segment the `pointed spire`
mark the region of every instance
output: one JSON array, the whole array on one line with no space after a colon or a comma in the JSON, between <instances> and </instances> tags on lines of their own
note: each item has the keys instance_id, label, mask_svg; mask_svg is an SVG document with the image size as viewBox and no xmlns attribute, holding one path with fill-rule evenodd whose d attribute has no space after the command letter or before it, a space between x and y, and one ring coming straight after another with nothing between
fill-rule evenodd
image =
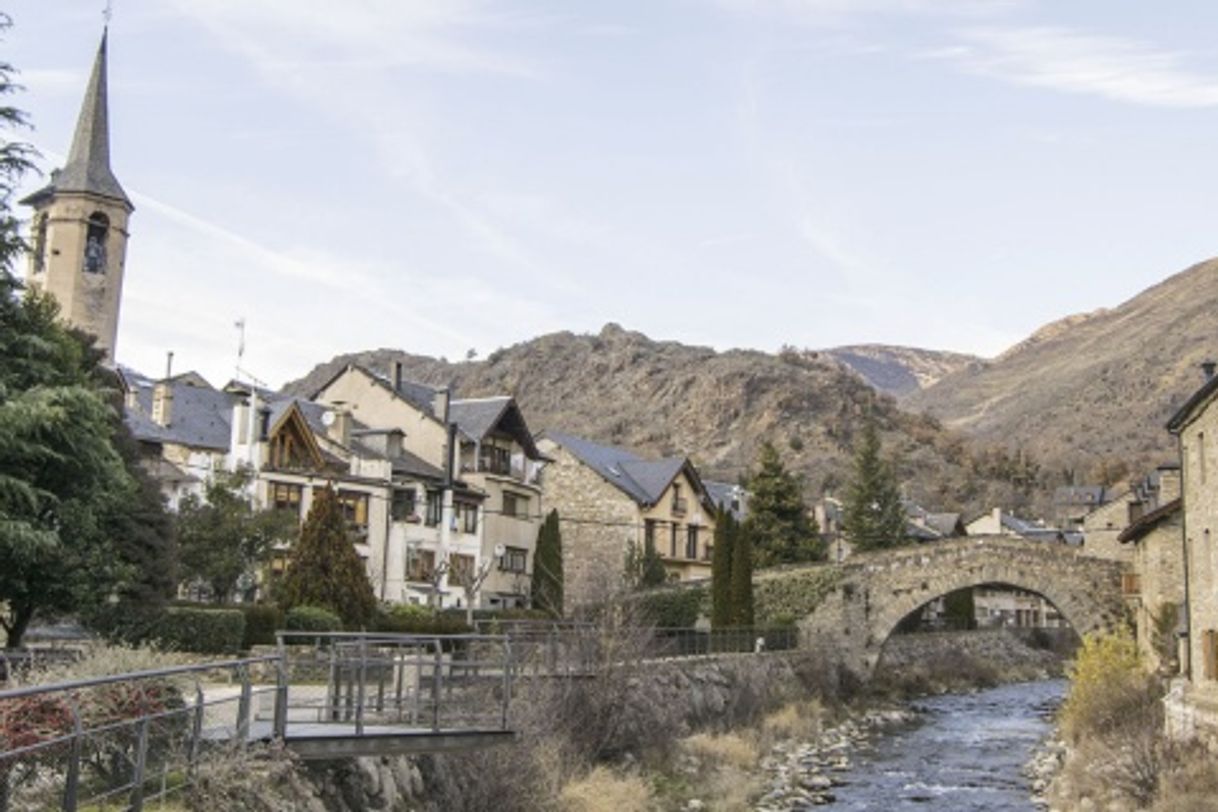
<instances>
[{"instance_id":1,"label":"pointed spire","mask_svg":"<svg viewBox=\"0 0 1218 812\"><path fill-rule=\"evenodd\" d=\"M107 89L107 28L103 33L78 120L67 163L54 177L53 184L57 192L89 192L107 197L119 199L130 204L126 195L110 168Z\"/></svg>"}]
</instances>

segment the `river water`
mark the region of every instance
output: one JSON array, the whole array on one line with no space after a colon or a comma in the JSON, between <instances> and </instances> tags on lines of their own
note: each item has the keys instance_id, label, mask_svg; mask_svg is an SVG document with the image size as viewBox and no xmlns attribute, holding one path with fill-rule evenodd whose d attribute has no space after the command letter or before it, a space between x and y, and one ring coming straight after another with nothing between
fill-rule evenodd
<instances>
[{"instance_id":1,"label":"river water","mask_svg":"<svg viewBox=\"0 0 1218 812\"><path fill-rule=\"evenodd\" d=\"M912 702L920 718L910 726L889 730L853 755L854 768L840 777L849 783L834 790L838 802L827 808L857 810L942 810L946 812L1008 812L1033 810L1028 782L1020 773L1035 747L1051 729L1051 716L1065 694L1065 680L1048 680L1008 685L972 694L943 696Z\"/></svg>"}]
</instances>

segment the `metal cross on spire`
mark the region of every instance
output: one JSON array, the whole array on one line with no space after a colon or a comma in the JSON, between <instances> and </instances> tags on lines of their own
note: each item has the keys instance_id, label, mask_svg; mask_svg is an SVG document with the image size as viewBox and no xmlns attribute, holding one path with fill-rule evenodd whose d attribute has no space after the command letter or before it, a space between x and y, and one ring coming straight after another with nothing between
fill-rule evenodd
<instances>
[{"instance_id":1,"label":"metal cross on spire","mask_svg":"<svg viewBox=\"0 0 1218 812\"><path fill-rule=\"evenodd\" d=\"M112 17L112 0L106 0L102 15L106 26L108 27Z\"/></svg>"}]
</instances>

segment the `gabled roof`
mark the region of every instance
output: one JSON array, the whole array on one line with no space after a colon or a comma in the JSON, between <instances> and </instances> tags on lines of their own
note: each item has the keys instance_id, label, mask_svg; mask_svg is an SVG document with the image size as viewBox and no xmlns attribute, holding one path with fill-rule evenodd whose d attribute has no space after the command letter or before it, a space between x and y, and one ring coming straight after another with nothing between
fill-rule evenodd
<instances>
[{"instance_id":1,"label":"gabled roof","mask_svg":"<svg viewBox=\"0 0 1218 812\"><path fill-rule=\"evenodd\" d=\"M1191 420L1193 413L1210 401L1218 390L1218 374L1206 381L1183 405L1168 422L1166 427L1170 433L1177 434Z\"/></svg>"},{"instance_id":2,"label":"gabled roof","mask_svg":"<svg viewBox=\"0 0 1218 812\"><path fill-rule=\"evenodd\" d=\"M236 397L226 392L196 385L190 376L182 376L165 382L173 396L169 425L163 426L151 420L154 384L135 373L125 379L136 395L138 407L125 409L124 419L136 439L147 442L168 443L211 450L228 451L231 439L231 413Z\"/></svg>"},{"instance_id":3,"label":"gabled roof","mask_svg":"<svg viewBox=\"0 0 1218 812\"><path fill-rule=\"evenodd\" d=\"M729 511L737 521L742 521L746 512L745 500L739 497L746 496L743 488L736 484L721 481L703 480L704 485L711 500L720 511ZM733 502L737 503L733 509Z\"/></svg>"},{"instance_id":4,"label":"gabled roof","mask_svg":"<svg viewBox=\"0 0 1218 812\"><path fill-rule=\"evenodd\" d=\"M366 366L356 363L348 363L310 394L310 399L315 398L342 376L350 371L358 371L386 390L408 402L429 417L442 421L444 416L435 414L434 398L444 391L424 384L403 379L396 388L390 379Z\"/></svg>"},{"instance_id":5,"label":"gabled roof","mask_svg":"<svg viewBox=\"0 0 1218 812\"><path fill-rule=\"evenodd\" d=\"M689 461L682 457L670 457L657 460L647 460L634 452L617 446L601 445L577 436L548 430L543 436L561 446L607 481L629 496L640 505L647 506L656 504L678 474L685 470L702 494L706 494L706 490Z\"/></svg>"},{"instance_id":6,"label":"gabled roof","mask_svg":"<svg viewBox=\"0 0 1218 812\"><path fill-rule=\"evenodd\" d=\"M924 524L943 537L963 536L967 534L960 513L927 513L923 519Z\"/></svg>"},{"instance_id":7,"label":"gabled roof","mask_svg":"<svg viewBox=\"0 0 1218 812\"><path fill-rule=\"evenodd\" d=\"M21 203L33 205L59 192L82 192L122 201L129 209L134 207L111 170L109 156L107 81L107 34L104 33L99 46L67 160L63 168L52 173L51 180L47 186L24 199Z\"/></svg>"},{"instance_id":8,"label":"gabled roof","mask_svg":"<svg viewBox=\"0 0 1218 812\"><path fill-rule=\"evenodd\" d=\"M529 459L537 460L541 457L518 406L511 396L498 396L487 398L454 400L449 403L449 420L456 425L461 433L471 440L481 441L496 428L514 438L521 446Z\"/></svg>"},{"instance_id":9,"label":"gabled roof","mask_svg":"<svg viewBox=\"0 0 1218 812\"><path fill-rule=\"evenodd\" d=\"M1182 510L1182 500L1177 498L1144 515L1120 533L1117 540L1122 543L1139 541L1161 523Z\"/></svg>"}]
</instances>

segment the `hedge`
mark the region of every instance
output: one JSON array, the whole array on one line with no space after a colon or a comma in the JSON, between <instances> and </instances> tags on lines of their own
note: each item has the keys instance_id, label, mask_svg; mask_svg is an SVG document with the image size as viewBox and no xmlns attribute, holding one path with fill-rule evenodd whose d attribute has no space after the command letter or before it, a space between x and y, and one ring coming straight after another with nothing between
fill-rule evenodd
<instances>
[{"instance_id":1,"label":"hedge","mask_svg":"<svg viewBox=\"0 0 1218 812\"><path fill-rule=\"evenodd\" d=\"M246 651L256 645L273 645L277 642L276 631L284 628L285 620L284 612L278 606L271 604L243 604L238 606L245 618L245 629L242 646Z\"/></svg>"},{"instance_id":2,"label":"hedge","mask_svg":"<svg viewBox=\"0 0 1218 812\"><path fill-rule=\"evenodd\" d=\"M691 587L687 588L670 588L642 595L639 599L641 609L648 622L663 628L686 628L694 626L702 613L706 591L703 587Z\"/></svg>"},{"instance_id":3,"label":"hedge","mask_svg":"<svg viewBox=\"0 0 1218 812\"><path fill-rule=\"evenodd\" d=\"M409 605L396 605L380 612L374 622L374 631L401 634L448 635L472 633L472 629L466 624L464 614L437 613L426 608Z\"/></svg>"},{"instance_id":4,"label":"hedge","mask_svg":"<svg viewBox=\"0 0 1218 812\"><path fill-rule=\"evenodd\" d=\"M241 651L245 632L245 615L238 609L211 609L170 606L155 623L152 636L163 649L204 654L234 654Z\"/></svg>"},{"instance_id":5,"label":"hedge","mask_svg":"<svg viewBox=\"0 0 1218 812\"><path fill-rule=\"evenodd\" d=\"M285 615L285 629L292 631L321 632L334 632L342 630L342 622L339 616L326 608L303 605L292 608Z\"/></svg>"}]
</instances>

